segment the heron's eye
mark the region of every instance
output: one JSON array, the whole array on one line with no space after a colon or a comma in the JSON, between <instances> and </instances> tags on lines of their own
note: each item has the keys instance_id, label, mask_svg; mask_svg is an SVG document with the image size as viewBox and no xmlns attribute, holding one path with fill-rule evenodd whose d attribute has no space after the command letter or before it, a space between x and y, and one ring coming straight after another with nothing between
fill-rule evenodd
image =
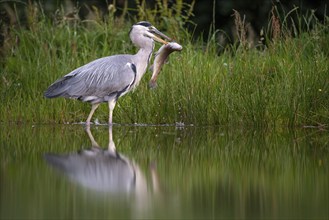
<instances>
[{"instance_id":1,"label":"heron's eye","mask_svg":"<svg viewBox=\"0 0 329 220\"><path fill-rule=\"evenodd\" d=\"M151 26L148 28L149 32L153 33L156 29L154 26Z\"/></svg>"}]
</instances>

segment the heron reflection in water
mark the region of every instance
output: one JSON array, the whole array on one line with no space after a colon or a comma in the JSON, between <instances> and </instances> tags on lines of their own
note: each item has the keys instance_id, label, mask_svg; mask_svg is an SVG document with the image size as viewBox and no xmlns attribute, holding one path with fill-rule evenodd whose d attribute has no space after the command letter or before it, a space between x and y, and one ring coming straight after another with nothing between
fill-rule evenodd
<instances>
[{"instance_id":1,"label":"heron reflection in water","mask_svg":"<svg viewBox=\"0 0 329 220\"><path fill-rule=\"evenodd\" d=\"M144 200L148 195L147 181L142 171L136 163L123 155L117 152L112 136L112 126L109 126L109 143L107 149L102 149L95 140L90 130L90 126L86 126L86 131L91 141L92 146L88 149L84 149L77 152L61 155L49 153L45 154L45 159L50 165L66 175L73 181L81 185L86 188L96 191L114 193L135 194L137 200ZM154 166L150 166L151 170L153 193L157 193L158 185L158 181L156 172Z\"/></svg>"}]
</instances>

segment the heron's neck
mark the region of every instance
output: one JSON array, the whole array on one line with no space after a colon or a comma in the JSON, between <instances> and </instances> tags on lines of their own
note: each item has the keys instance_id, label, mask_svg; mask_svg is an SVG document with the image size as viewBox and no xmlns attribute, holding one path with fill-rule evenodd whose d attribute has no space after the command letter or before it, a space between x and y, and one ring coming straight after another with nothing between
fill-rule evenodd
<instances>
[{"instance_id":1,"label":"heron's neck","mask_svg":"<svg viewBox=\"0 0 329 220\"><path fill-rule=\"evenodd\" d=\"M139 83L142 77L145 73L151 57L153 50L154 46L152 43L152 46L148 47L140 48L138 52L134 55L134 64L136 65L137 73L135 82L135 86L137 86Z\"/></svg>"}]
</instances>

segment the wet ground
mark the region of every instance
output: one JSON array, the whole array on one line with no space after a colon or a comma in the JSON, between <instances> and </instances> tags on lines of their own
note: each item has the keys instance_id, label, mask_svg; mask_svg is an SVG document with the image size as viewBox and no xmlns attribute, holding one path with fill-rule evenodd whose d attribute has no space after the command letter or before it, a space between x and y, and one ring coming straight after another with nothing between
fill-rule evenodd
<instances>
[{"instance_id":1,"label":"wet ground","mask_svg":"<svg viewBox=\"0 0 329 220\"><path fill-rule=\"evenodd\" d=\"M182 219L314 219L328 219L329 189L329 132L317 129L301 129L293 131L265 131L246 129L214 127L156 126L114 126L112 130L105 126L91 126L90 131L81 125L0 125L0 156L1 160L0 181L0 219L81 219L173 218Z\"/></svg>"}]
</instances>

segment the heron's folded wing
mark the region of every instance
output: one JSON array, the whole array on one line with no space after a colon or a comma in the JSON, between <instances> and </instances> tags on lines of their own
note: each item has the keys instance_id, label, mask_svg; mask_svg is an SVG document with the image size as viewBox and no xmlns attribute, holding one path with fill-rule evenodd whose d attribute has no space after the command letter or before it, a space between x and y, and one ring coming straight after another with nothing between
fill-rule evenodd
<instances>
[{"instance_id":1,"label":"heron's folded wing","mask_svg":"<svg viewBox=\"0 0 329 220\"><path fill-rule=\"evenodd\" d=\"M69 86L70 86L67 92L70 96L74 97L87 96L96 96L101 97L117 92L121 91L126 88L134 82L136 75L136 69L135 65L130 62L129 55L118 55L116 56L107 57L96 60L77 69L65 76L70 81Z\"/></svg>"}]
</instances>

